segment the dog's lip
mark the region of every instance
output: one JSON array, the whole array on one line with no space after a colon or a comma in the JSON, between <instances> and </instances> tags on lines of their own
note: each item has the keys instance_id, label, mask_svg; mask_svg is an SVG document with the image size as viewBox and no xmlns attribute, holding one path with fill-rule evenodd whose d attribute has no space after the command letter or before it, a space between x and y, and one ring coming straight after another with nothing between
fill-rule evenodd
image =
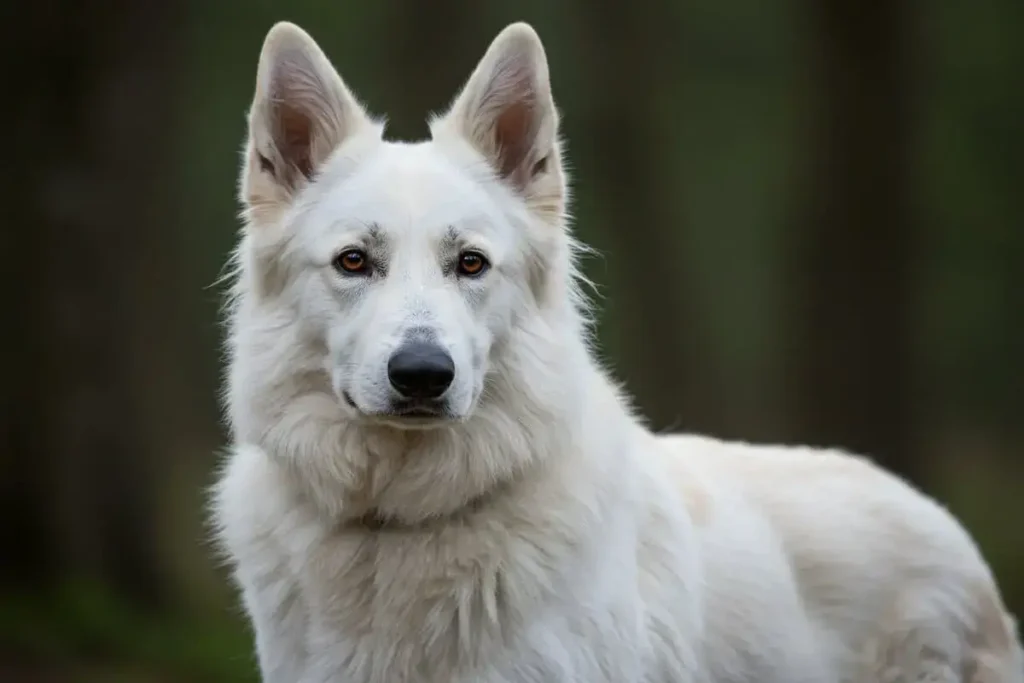
<instances>
[{"instance_id":1,"label":"dog's lip","mask_svg":"<svg viewBox=\"0 0 1024 683\"><path fill-rule=\"evenodd\" d=\"M443 417L442 413L436 411L416 409L409 410L397 411L386 413L390 416L405 418L438 418Z\"/></svg>"},{"instance_id":2,"label":"dog's lip","mask_svg":"<svg viewBox=\"0 0 1024 683\"><path fill-rule=\"evenodd\" d=\"M434 405L430 404L414 403L395 406L387 410L369 412L362 409L347 391L342 391L342 398L353 409L365 417L387 421L406 422L412 424L423 424L440 422L450 420L451 416L446 412L440 404Z\"/></svg>"},{"instance_id":3,"label":"dog's lip","mask_svg":"<svg viewBox=\"0 0 1024 683\"><path fill-rule=\"evenodd\" d=\"M445 411L438 405L415 403L417 404L400 405L382 413L390 417L421 419L437 419L445 417Z\"/></svg>"},{"instance_id":4,"label":"dog's lip","mask_svg":"<svg viewBox=\"0 0 1024 683\"><path fill-rule=\"evenodd\" d=\"M411 429L416 430L441 428L453 421L453 417L441 411L407 409L399 410L384 411L367 416L373 421L396 429Z\"/></svg>"}]
</instances>

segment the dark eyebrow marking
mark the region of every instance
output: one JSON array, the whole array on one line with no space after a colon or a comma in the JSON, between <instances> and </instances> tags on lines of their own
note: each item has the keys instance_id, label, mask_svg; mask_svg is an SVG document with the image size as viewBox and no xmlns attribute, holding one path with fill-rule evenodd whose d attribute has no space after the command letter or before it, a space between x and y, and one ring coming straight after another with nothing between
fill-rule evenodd
<instances>
[{"instance_id":1,"label":"dark eyebrow marking","mask_svg":"<svg viewBox=\"0 0 1024 683\"><path fill-rule=\"evenodd\" d=\"M373 223L368 225L367 230L367 236L370 241L379 242L384 242L384 234L379 224Z\"/></svg>"},{"instance_id":2,"label":"dark eyebrow marking","mask_svg":"<svg viewBox=\"0 0 1024 683\"><path fill-rule=\"evenodd\" d=\"M382 227L376 223L368 223L364 225L365 231L363 235L363 240L368 249L382 251L387 249L389 241L388 235Z\"/></svg>"},{"instance_id":3,"label":"dark eyebrow marking","mask_svg":"<svg viewBox=\"0 0 1024 683\"><path fill-rule=\"evenodd\" d=\"M454 226L448 226L444 236L441 242L443 248L450 249L454 249L458 244L460 235Z\"/></svg>"}]
</instances>

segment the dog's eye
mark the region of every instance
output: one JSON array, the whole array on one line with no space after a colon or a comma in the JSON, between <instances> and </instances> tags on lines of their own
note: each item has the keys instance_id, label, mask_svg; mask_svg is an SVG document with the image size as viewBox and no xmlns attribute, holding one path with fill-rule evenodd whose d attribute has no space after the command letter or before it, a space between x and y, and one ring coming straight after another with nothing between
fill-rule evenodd
<instances>
[{"instance_id":1,"label":"dog's eye","mask_svg":"<svg viewBox=\"0 0 1024 683\"><path fill-rule=\"evenodd\" d=\"M334 261L334 267L340 272L347 274L357 275L369 273L369 261L364 251L356 249L350 249L339 254Z\"/></svg>"},{"instance_id":2,"label":"dog's eye","mask_svg":"<svg viewBox=\"0 0 1024 683\"><path fill-rule=\"evenodd\" d=\"M460 254L458 261L457 270L460 275L471 277L478 276L487 270L489 265L488 261L483 255L478 252L472 251L467 251Z\"/></svg>"}]
</instances>

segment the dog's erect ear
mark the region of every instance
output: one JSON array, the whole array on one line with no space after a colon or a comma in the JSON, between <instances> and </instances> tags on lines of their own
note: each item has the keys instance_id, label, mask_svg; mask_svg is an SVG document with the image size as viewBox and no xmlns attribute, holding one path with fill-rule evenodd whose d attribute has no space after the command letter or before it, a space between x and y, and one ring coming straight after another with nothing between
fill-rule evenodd
<instances>
[{"instance_id":1,"label":"dog's erect ear","mask_svg":"<svg viewBox=\"0 0 1024 683\"><path fill-rule=\"evenodd\" d=\"M561 184L558 154L558 115L552 98L547 60L542 43L532 27L524 23L515 23L504 29L494 40L447 114L432 124L435 139L450 131L461 135L486 157L498 175L529 198L542 176L552 176Z\"/></svg>"},{"instance_id":2,"label":"dog's erect ear","mask_svg":"<svg viewBox=\"0 0 1024 683\"><path fill-rule=\"evenodd\" d=\"M242 199L256 214L285 205L300 188L312 178L331 152L347 138L374 125L317 44L304 30L289 22L279 22L272 27L266 36L259 60L255 95L249 115L249 136L241 182Z\"/></svg>"}]
</instances>

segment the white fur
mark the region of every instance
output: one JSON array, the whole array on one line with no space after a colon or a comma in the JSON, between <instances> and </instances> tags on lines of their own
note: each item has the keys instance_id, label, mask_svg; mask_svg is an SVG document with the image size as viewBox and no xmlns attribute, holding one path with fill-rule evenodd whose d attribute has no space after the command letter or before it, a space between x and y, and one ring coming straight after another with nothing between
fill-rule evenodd
<instances>
[{"instance_id":1,"label":"white fur","mask_svg":"<svg viewBox=\"0 0 1024 683\"><path fill-rule=\"evenodd\" d=\"M227 403L236 442L215 493L215 518L254 629L260 667L266 683L728 683L819 683L905 681L1019 683L1024 680L1018 639L983 558L957 522L934 502L862 459L830 451L724 443L701 437L656 437L640 424L591 354L566 217L567 199L544 49L530 26L513 24L498 36L447 115L432 122L432 140L415 144L384 142L381 125L365 113L308 34L284 22L271 29L261 56L241 190L247 213L231 303ZM413 328L429 330L455 361L456 377L446 397L447 417L427 421L388 416L387 358ZM381 265L372 277L342 276L330 263L352 245L365 247ZM486 253L493 267L478 279L454 275L449 264L466 247Z\"/></svg>"}]
</instances>

